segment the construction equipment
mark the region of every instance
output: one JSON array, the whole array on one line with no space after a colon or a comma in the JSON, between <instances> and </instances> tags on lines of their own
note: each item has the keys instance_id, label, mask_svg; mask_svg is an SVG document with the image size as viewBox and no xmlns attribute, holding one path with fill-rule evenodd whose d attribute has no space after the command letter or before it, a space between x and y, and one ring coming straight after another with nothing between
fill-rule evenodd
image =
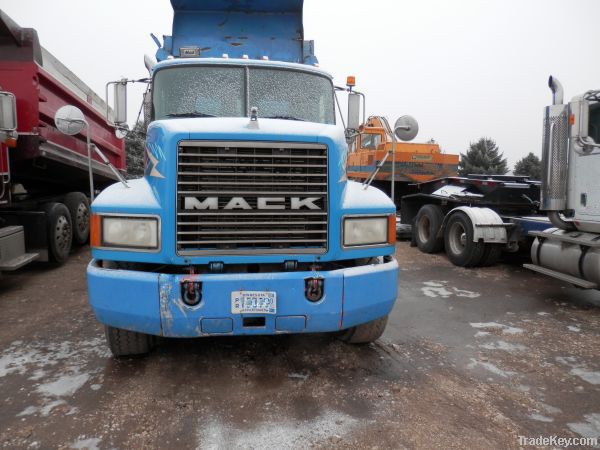
<instances>
[{"instance_id":1,"label":"construction equipment","mask_svg":"<svg viewBox=\"0 0 600 450\"><path fill-rule=\"evenodd\" d=\"M383 190L399 202L401 197L415 191L413 184L444 177L456 176L457 172L459 159L458 155L442 153L438 144L434 142L424 143L393 142L380 117L370 117L359 129L355 139L351 142L347 165L349 178L360 181L372 179L372 184ZM391 187L392 180L396 181L394 191Z\"/></svg>"},{"instance_id":2,"label":"construction equipment","mask_svg":"<svg viewBox=\"0 0 600 450\"><path fill-rule=\"evenodd\" d=\"M0 10L0 271L15 270L34 260L64 262L68 257L72 243L81 244L87 242L89 234L89 200L83 192L88 192L89 165L87 140L106 154L113 165L120 169L125 170L125 154L123 141L115 136L113 128L107 124L107 106L95 93L57 59L40 45L36 30L29 28L22 28ZM58 130L54 122L55 113L66 104L76 105L84 112L82 118L88 125L85 134L65 135ZM113 183L116 177L103 162L95 159L90 166L99 189Z\"/></svg>"}]
</instances>

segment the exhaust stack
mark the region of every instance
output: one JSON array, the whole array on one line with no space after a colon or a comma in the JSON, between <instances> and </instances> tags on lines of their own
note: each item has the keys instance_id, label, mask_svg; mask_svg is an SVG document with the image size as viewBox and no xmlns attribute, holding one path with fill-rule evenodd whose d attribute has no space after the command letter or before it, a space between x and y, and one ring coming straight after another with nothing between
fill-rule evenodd
<instances>
[{"instance_id":1,"label":"exhaust stack","mask_svg":"<svg viewBox=\"0 0 600 450\"><path fill-rule=\"evenodd\" d=\"M565 210L567 205L568 143L568 105L563 104L563 89L561 84L556 78L549 76L548 84L553 94L553 105L546 107L544 114L544 128L542 152L542 165L541 210L560 212ZM553 215L555 224L557 215Z\"/></svg>"},{"instance_id":2,"label":"exhaust stack","mask_svg":"<svg viewBox=\"0 0 600 450\"><path fill-rule=\"evenodd\" d=\"M548 81L548 85L553 93L553 105L558 105L563 104L564 91L562 85L559 80L552 76L550 76Z\"/></svg>"}]
</instances>

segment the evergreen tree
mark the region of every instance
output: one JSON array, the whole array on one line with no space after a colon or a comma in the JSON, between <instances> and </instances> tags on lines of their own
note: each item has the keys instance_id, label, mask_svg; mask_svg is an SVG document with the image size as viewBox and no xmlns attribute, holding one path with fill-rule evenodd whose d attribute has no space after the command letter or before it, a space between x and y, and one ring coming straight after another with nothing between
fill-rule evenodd
<instances>
[{"instance_id":1,"label":"evergreen tree","mask_svg":"<svg viewBox=\"0 0 600 450\"><path fill-rule=\"evenodd\" d=\"M515 175L525 175L535 180L541 180L541 161L539 157L534 154L535 153L530 152L529 154L518 161L515 165L514 171Z\"/></svg>"},{"instance_id":2,"label":"evergreen tree","mask_svg":"<svg viewBox=\"0 0 600 450\"><path fill-rule=\"evenodd\" d=\"M466 154L461 153L458 172L461 177L469 174L497 174L502 175L508 173L507 161L503 156L494 140L482 137L476 142L472 142Z\"/></svg>"},{"instance_id":3,"label":"evergreen tree","mask_svg":"<svg viewBox=\"0 0 600 450\"><path fill-rule=\"evenodd\" d=\"M127 135L125 138L126 164L127 168L127 178L137 178L142 176L144 172L144 163L145 141L146 136L144 122L139 121Z\"/></svg>"}]
</instances>

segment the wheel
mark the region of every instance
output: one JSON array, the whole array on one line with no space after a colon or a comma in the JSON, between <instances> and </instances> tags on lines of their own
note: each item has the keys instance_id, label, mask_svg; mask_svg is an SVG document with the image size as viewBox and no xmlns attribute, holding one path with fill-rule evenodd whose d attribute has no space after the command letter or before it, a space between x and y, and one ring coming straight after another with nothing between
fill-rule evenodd
<instances>
[{"instance_id":1,"label":"wheel","mask_svg":"<svg viewBox=\"0 0 600 450\"><path fill-rule=\"evenodd\" d=\"M444 235L444 242L447 255L451 262L457 266L466 267L473 267L478 265L482 260L484 254L485 246L483 242L473 242L473 225L469 217L465 214L461 212L456 212L451 215L446 225Z\"/></svg>"},{"instance_id":2,"label":"wheel","mask_svg":"<svg viewBox=\"0 0 600 450\"><path fill-rule=\"evenodd\" d=\"M138 355L143 355L149 353L154 346L155 340L154 336L122 329L106 326L105 329L105 334L108 346L115 357Z\"/></svg>"},{"instance_id":3,"label":"wheel","mask_svg":"<svg viewBox=\"0 0 600 450\"><path fill-rule=\"evenodd\" d=\"M64 204L69 210L73 224L73 242L78 245L82 245L87 243L89 239L90 227L90 207L88 198L83 193L77 192L70 192L64 198Z\"/></svg>"},{"instance_id":4,"label":"wheel","mask_svg":"<svg viewBox=\"0 0 600 450\"><path fill-rule=\"evenodd\" d=\"M438 205L428 204L420 208L417 214L414 227L412 231L417 246L423 253L436 253L442 250L444 242L442 238L437 236L442 225L444 217L442 210Z\"/></svg>"},{"instance_id":5,"label":"wheel","mask_svg":"<svg viewBox=\"0 0 600 450\"><path fill-rule=\"evenodd\" d=\"M502 244L494 244L486 243L483 256L481 261L479 265L483 267L493 266L499 259L502 253Z\"/></svg>"},{"instance_id":6,"label":"wheel","mask_svg":"<svg viewBox=\"0 0 600 450\"><path fill-rule=\"evenodd\" d=\"M60 264L64 263L68 258L72 245L72 228L71 217L68 209L64 204L52 202L45 205L44 209L46 213L47 227L47 232L49 259Z\"/></svg>"},{"instance_id":7,"label":"wheel","mask_svg":"<svg viewBox=\"0 0 600 450\"><path fill-rule=\"evenodd\" d=\"M345 331L340 338L342 341L353 344L359 344L370 343L378 339L383 333L386 327L388 319L388 315L384 317L353 327Z\"/></svg>"}]
</instances>

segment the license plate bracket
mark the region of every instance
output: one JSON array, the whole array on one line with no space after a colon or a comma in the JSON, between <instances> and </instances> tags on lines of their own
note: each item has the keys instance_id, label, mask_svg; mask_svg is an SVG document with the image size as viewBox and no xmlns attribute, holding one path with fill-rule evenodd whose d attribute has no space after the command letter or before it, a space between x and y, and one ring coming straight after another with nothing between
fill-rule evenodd
<instances>
[{"instance_id":1,"label":"license plate bracket","mask_svg":"<svg viewBox=\"0 0 600 450\"><path fill-rule=\"evenodd\" d=\"M276 314L277 308L277 297L276 292L270 291L231 291L231 314Z\"/></svg>"}]
</instances>

